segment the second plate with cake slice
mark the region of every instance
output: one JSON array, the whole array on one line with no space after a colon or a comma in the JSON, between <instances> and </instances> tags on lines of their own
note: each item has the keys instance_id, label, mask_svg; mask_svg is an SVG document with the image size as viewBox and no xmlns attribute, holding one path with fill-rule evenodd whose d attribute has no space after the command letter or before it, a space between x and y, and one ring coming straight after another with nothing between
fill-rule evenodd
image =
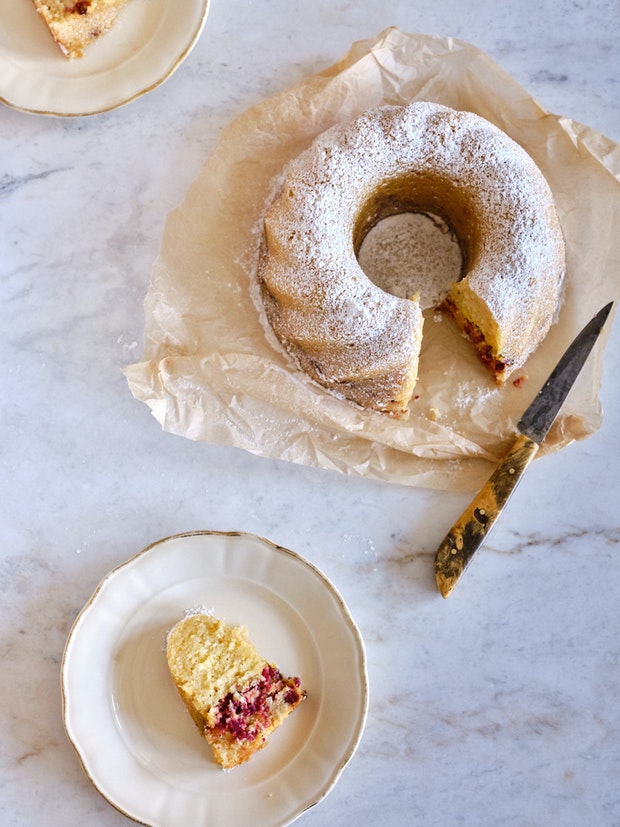
<instances>
[{"instance_id":1,"label":"second plate with cake slice","mask_svg":"<svg viewBox=\"0 0 620 827\"><path fill-rule=\"evenodd\" d=\"M0 101L20 110L34 113L68 117L95 114L120 107L153 90L171 76L194 47L203 29L209 8L209 0L178 0L174 4L163 0L132 0L124 7L110 30L93 40L84 51L84 56L68 60L55 42L45 21L38 13L33 0L0 0L0 18L3 22L0 32Z\"/></svg>"},{"instance_id":2,"label":"second plate with cake slice","mask_svg":"<svg viewBox=\"0 0 620 827\"><path fill-rule=\"evenodd\" d=\"M160 540L108 574L79 615L67 641L62 670L65 727L86 773L97 789L114 807L139 822L159 827L211 824L232 827L250 820L258 827L284 827L328 794L356 750L365 725L368 697L365 651L361 635L338 591L316 567L295 553L251 534L198 532ZM178 697L166 660L166 635L184 613L194 608L251 630L252 643L269 663L277 663L285 674L302 676L307 698L270 737L268 746L231 772L223 772Z\"/></svg>"}]
</instances>

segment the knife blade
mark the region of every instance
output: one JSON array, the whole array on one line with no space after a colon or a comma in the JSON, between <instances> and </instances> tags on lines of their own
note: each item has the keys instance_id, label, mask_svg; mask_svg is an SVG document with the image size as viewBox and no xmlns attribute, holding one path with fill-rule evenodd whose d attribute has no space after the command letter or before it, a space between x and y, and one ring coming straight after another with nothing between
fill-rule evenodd
<instances>
[{"instance_id":1,"label":"knife blade","mask_svg":"<svg viewBox=\"0 0 620 827\"><path fill-rule=\"evenodd\" d=\"M435 572L438 589L445 599L449 596L487 536L547 434L596 341L612 308L612 301L599 311L575 338L517 424L517 439L503 460L448 533L438 548L435 559Z\"/></svg>"}]
</instances>

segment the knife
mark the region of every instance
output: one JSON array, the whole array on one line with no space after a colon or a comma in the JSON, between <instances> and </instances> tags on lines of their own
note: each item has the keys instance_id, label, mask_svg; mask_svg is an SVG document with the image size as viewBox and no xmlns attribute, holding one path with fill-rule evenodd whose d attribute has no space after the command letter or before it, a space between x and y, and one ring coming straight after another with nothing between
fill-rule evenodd
<instances>
[{"instance_id":1,"label":"knife","mask_svg":"<svg viewBox=\"0 0 620 827\"><path fill-rule=\"evenodd\" d=\"M475 553L485 540L529 464L539 449L596 341L614 303L610 302L597 313L578 335L566 351L537 395L527 409L517 425L519 435L507 455L448 533L438 548L435 560L436 583L442 596L447 598L470 563Z\"/></svg>"}]
</instances>

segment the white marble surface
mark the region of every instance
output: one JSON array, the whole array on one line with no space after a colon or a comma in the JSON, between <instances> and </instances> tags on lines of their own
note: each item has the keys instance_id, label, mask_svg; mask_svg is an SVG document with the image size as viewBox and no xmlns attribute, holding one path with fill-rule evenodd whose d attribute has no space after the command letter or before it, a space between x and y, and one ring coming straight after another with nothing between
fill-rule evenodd
<instances>
[{"instance_id":1,"label":"white marble surface","mask_svg":"<svg viewBox=\"0 0 620 827\"><path fill-rule=\"evenodd\" d=\"M192 529L243 530L267 537L312 559L341 590L366 640L371 696L367 728L358 752L327 799L301 817L299 824L311 825L536 825L617 827L620 823L620 561L618 427L620 420L620 330L616 324L607 348L601 397L606 415L601 430L593 437L534 464L472 570L448 602L434 590L434 549L469 497L400 487L259 459L231 449L194 443L162 433L145 406L132 399L120 369L139 354L143 323L142 304L167 212L179 203L224 125L246 107L339 59L354 40L374 36L387 27L464 38L486 51L546 106L620 141L619 59L620 18L617 0L410 3L406 0L315 0L311 4L285 0L214 0L204 33L190 57L166 84L124 109L87 119L61 120L29 115L3 107L0 112L0 192L2 323L1 459L2 547L0 551L2 736L0 740L0 821L8 827L130 824L92 788L63 732L59 681L62 650L73 619L105 573L157 538Z\"/></svg>"}]
</instances>

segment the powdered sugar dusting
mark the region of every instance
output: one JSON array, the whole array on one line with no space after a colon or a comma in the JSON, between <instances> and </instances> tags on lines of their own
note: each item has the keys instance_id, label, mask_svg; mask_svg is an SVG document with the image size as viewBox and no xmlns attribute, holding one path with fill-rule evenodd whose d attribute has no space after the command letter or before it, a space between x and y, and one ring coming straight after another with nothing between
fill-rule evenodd
<instances>
[{"instance_id":1,"label":"powdered sugar dusting","mask_svg":"<svg viewBox=\"0 0 620 827\"><path fill-rule=\"evenodd\" d=\"M363 271L381 289L401 298L410 298L418 293L421 309L435 307L452 284L459 279L462 267L462 257L458 241L446 222L439 217L420 213L403 213L385 218L372 228L362 243L358 255L358 260Z\"/></svg>"},{"instance_id":2,"label":"powdered sugar dusting","mask_svg":"<svg viewBox=\"0 0 620 827\"><path fill-rule=\"evenodd\" d=\"M274 332L310 375L328 387L337 386L347 396L365 405L369 384L373 393L384 393L368 406L380 408L398 395L401 386L415 375L421 334L421 313L418 303L388 293L368 278L357 260L355 247L378 220L394 213L418 212L439 214L455 229L469 259L466 283L472 296L485 305L513 348L515 364L546 334L557 302L562 273L558 271L558 250L564 250L547 183L528 155L505 134L478 116L427 103L414 103L404 107L386 106L364 114L349 124L336 126L319 136L310 148L289 164L280 189L265 217L265 240L258 272L266 311ZM407 294L433 292L435 276L429 277L430 260L427 253L418 285L407 284Z\"/></svg>"}]
</instances>

